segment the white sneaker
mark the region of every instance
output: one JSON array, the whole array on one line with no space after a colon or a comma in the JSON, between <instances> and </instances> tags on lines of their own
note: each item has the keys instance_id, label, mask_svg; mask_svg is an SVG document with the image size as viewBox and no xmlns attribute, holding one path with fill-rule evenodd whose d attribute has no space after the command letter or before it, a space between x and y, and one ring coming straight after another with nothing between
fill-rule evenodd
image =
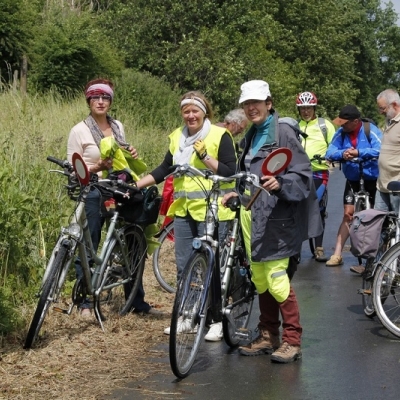
<instances>
[{"instance_id":1,"label":"white sneaker","mask_svg":"<svg viewBox=\"0 0 400 400\"><path fill-rule=\"evenodd\" d=\"M178 320L178 327L177 332L178 334L183 333L196 333L197 331L197 326L194 327L194 329L192 329L191 324L191 319L185 319L184 321L182 317L179 317ZM170 335L170 327L168 327L164 329L164 334L169 335Z\"/></svg>"},{"instance_id":2,"label":"white sneaker","mask_svg":"<svg viewBox=\"0 0 400 400\"><path fill-rule=\"evenodd\" d=\"M205 336L205 340L208 341L213 341L213 342L222 340L223 334L222 322L218 322L220 323L215 323L210 325L210 328L208 332Z\"/></svg>"}]
</instances>

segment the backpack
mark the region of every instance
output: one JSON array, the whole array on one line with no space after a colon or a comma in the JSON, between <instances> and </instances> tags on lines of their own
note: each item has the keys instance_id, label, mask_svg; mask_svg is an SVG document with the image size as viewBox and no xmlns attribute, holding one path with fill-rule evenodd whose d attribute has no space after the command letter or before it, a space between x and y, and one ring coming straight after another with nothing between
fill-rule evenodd
<instances>
[{"instance_id":1,"label":"backpack","mask_svg":"<svg viewBox=\"0 0 400 400\"><path fill-rule=\"evenodd\" d=\"M325 118L319 117L317 118L319 127L322 133L324 138L327 145L329 145L328 141L327 140L327 128L325 120ZM305 139L309 136L304 132L300 131L299 135Z\"/></svg>"},{"instance_id":2,"label":"backpack","mask_svg":"<svg viewBox=\"0 0 400 400\"><path fill-rule=\"evenodd\" d=\"M376 122L369 118L364 117L366 118L361 118L361 120L363 124L365 134L367 138L369 144L371 143L370 134L370 127L371 123L376 126ZM345 136L345 132L342 131L341 133L342 139L342 144Z\"/></svg>"},{"instance_id":3,"label":"backpack","mask_svg":"<svg viewBox=\"0 0 400 400\"><path fill-rule=\"evenodd\" d=\"M329 144L327 140L327 127L325 121L325 119L321 117L318 117L318 124L321 131L324 137L326 143L327 143L328 146Z\"/></svg>"},{"instance_id":4,"label":"backpack","mask_svg":"<svg viewBox=\"0 0 400 400\"><path fill-rule=\"evenodd\" d=\"M350 251L354 256L362 258L375 258L377 254L379 246L382 227L388 213L389 212L372 209L369 209L361 211L355 213L349 229L351 246Z\"/></svg>"},{"instance_id":5,"label":"backpack","mask_svg":"<svg viewBox=\"0 0 400 400\"><path fill-rule=\"evenodd\" d=\"M293 118L289 117L280 117L279 119L279 123L282 123L287 124L295 131L297 139L301 142L301 136L305 137L308 135L304 136L304 132L301 131L299 126L299 122Z\"/></svg>"}]
</instances>

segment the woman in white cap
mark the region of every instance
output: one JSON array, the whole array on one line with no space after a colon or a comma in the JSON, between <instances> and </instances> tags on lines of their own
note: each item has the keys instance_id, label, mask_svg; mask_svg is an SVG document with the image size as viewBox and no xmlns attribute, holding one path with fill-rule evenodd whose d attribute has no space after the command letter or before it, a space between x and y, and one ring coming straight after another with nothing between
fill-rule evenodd
<instances>
[{"instance_id":1,"label":"woman in white cap","mask_svg":"<svg viewBox=\"0 0 400 400\"><path fill-rule=\"evenodd\" d=\"M219 127L211 123L213 112L210 104L203 94L197 91L192 91L183 95L180 102L181 113L184 124L169 135L170 143L169 148L161 165L155 169L148 175L138 181L137 186L141 188L154 184L161 183L170 172L170 166L175 165L189 164L200 169L208 169L219 175L230 176L235 173L236 163L236 157L233 139L226 127ZM201 178L191 179L187 177L174 178L174 200L169 209L167 215L174 218L175 249L178 281L191 254L193 238L203 235L206 212L205 194L200 187L211 188L211 181ZM222 339L222 323L215 323L211 327L204 339L211 341L217 341ZM220 223L219 230L222 234L225 225L221 222L233 219L234 215L230 210L220 206L218 214ZM233 190L234 183L221 185L222 193ZM170 333L169 327L164 330L165 335ZM178 329L184 330L185 326L181 324Z\"/></svg>"},{"instance_id":2,"label":"woman in white cap","mask_svg":"<svg viewBox=\"0 0 400 400\"><path fill-rule=\"evenodd\" d=\"M301 342L302 328L300 324L298 304L295 293L290 283L288 266L295 269L302 242L308 238L308 218L309 206L313 207L314 213L318 216L319 210L312 179L312 173L309 160L298 139L295 128L286 122L279 122L278 113L274 110L268 83L261 80L253 80L243 84L239 101L252 125L245 136L243 153L239 162L239 169L259 175L261 170L261 164L271 151L280 147L285 147L291 150L292 158L286 170L276 176L262 176L263 187L271 194L262 191L248 211L244 210L255 189L240 183L238 187L238 194L226 194L223 200L223 204L231 197L239 194L242 203L241 222L247 253L250 257L252 279L259 294L260 317L258 326L260 335L249 344L238 349L242 355L252 356L272 353L271 360L275 362L287 363L301 358ZM283 333L281 343L279 330L281 323L278 314L282 316ZM316 221L317 230L321 230L321 224Z\"/></svg>"}]
</instances>

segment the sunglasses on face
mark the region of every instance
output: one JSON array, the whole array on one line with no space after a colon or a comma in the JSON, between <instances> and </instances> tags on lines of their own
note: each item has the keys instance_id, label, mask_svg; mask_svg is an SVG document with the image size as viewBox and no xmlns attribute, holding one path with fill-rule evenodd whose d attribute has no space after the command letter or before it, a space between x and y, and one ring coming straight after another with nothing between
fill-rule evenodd
<instances>
[{"instance_id":1,"label":"sunglasses on face","mask_svg":"<svg viewBox=\"0 0 400 400\"><path fill-rule=\"evenodd\" d=\"M92 96L89 98L95 102L99 102L101 99L104 102L110 102L111 100L111 96L107 95L94 95L96 96Z\"/></svg>"}]
</instances>

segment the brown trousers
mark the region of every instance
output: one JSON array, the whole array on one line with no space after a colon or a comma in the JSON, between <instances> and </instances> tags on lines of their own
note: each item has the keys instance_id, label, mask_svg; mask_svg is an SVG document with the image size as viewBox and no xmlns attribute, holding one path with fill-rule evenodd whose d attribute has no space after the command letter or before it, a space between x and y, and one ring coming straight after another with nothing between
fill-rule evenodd
<instances>
[{"instance_id":1,"label":"brown trousers","mask_svg":"<svg viewBox=\"0 0 400 400\"><path fill-rule=\"evenodd\" d=\"M291 286L289 295L287 299L281 303L277 302L273 296L267 291L259 295L259 305L260 311L259 324L258 326L260 330L268 330L273 335L279 336L279 328L281 324L279 317L279 313L281 314L283 331L282 336L282 342L286 342L291 345L300 346L301 340L302 328L300 324L300 318L297 300L295 293Z\"/></svg>"}]
</instances>

